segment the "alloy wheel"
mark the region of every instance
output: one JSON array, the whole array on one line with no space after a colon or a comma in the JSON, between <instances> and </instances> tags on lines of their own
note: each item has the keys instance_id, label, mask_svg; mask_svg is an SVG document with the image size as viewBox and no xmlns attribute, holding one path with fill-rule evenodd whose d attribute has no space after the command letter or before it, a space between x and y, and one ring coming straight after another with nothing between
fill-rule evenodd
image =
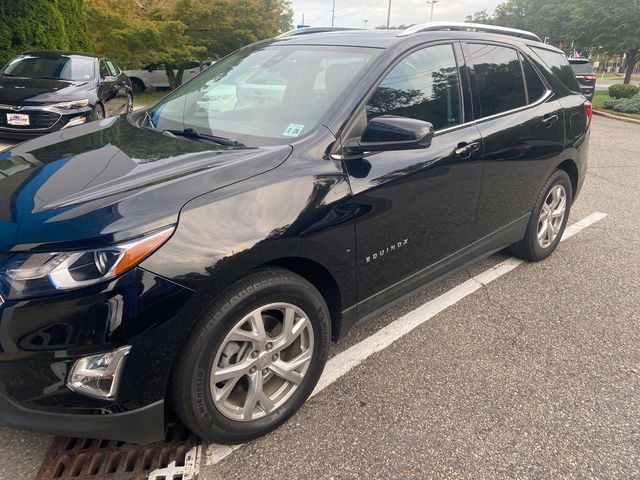
<instances>
[{"instance_id":1,"label":"alloy wheel","mask_svg":"<svg viewBox=\"0 0 640 480\"><path fill-rule=\"evenodd\" d=\"M556 239L559 233L563 223L566 211L567 203L567 196L566 191L563 185L557 183L549 192L542 206L538 222L537 237L538 244L543 248L548 248Z\"/></svg>"},{"instance_id":2,"label":"alloy wheel","mask_svg":"<svg viewBox=\"0 0 640 480\"><path fill-rule=\"evenodd\" d=\"M215 406L225 417L238 421L250 421L265 417L283 405L299 387L309 369L314 350L314 335L312 325L307 315L297 306L286 303L274 303L257 308L237 322L222 342L215 356L210 377L210 392Z\"/></svg>"}]
</instances>

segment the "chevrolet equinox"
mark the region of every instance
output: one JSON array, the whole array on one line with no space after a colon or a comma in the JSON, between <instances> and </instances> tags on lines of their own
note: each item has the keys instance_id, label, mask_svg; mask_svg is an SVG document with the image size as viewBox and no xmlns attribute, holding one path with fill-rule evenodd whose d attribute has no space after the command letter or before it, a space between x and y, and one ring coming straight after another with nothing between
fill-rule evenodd
<instances>
[{"instance_id":1,"label":"chevrolet equinox","mask_svg":"<svg viewBox=\"0 0 640 480\"><path fill-rule=\"evenodd\" d=\"M331 341L341 340L352 327L438 279L507 247L517 256L538 262L556 249L585 176L591 110L563 53L529 32L481 25L428 23L400 31L304 29L247 46L226 57L149 108L52 133L0 152L0 417L10 425L44 432L146 443L161 439L169 408L199 437L222 443L240 443L262 435L286 421L308 398L322 373Z\"/></svg>"}]
</instances>

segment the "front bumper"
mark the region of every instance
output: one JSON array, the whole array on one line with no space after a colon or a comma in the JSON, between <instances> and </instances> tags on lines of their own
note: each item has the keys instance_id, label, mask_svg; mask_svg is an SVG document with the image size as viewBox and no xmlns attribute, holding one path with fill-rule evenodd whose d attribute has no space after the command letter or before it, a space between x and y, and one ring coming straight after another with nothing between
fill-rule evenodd
<instances>
[{"instance_id":1,"label":"front bumper","mask_svg":"<svg viewBox=\"0 0 640 480\"><path fill-rule=\"evenodd\" d=\"M13 110L8 106L0 105L0 138L15 139L19 140L24 139L34 138L72 126L76 122L80 121L89 122L92 118L93 109L90 107L69 110L47 107L23 107L19 110ZM30 116L30 125L26 126L13 126L8 124L7 115L12 113L25 114Z\"/></svg>"},{"instance_id":2,"label":"front bumper","mask_svg":"<svg viewBox=\"0 0 640 480\"><path fill-rule=\"evenodd\" d=\"M164 399L174 360L189 330L188 320L195 317L188 307L194 292L138 267L109 283L49 297L6 302L0 306L0 419L14 426L54 434L83 436L146 443L162 439L164 432ZM73 391L66 386L69 373L77 358L113 350L128 344L131 349L123 368L116 397L111 401L93 398Z\"/></svg>"},{"instance_id":3,"label":"front bumper","mask_svg":"<svg viewBox=\"0 0 640 480\"><path fill-rule=\"evenodd\" d=\"M41 411L26 408L14 402L5 396L0 394L0 418L9 425L18 428L50 434L89 438L100 438L125 441L141 444L146 444L161 440L164 436L164 416L165 406L162 400L132 411L105 415L87 415Z\"/></svg>"}]
</instances>

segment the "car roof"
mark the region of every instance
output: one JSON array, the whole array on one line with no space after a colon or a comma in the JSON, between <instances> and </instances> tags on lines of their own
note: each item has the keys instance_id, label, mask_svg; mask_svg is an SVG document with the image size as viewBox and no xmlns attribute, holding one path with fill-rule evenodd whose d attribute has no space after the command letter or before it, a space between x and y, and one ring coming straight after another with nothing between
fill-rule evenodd
<instances>
[{"instance_id":1,"label":"car roof","mask_svg":"<svg viewBox=\"0 0 640 480\"><path fill-rule=\"evenodd\" d=\"M46 56L77 56L91 58L101 58L103 57L95 54L81 52L71 51L44 50L33 50L31 51L25 51L20 54L23 55Z\"/></svg>"}]
</instances>

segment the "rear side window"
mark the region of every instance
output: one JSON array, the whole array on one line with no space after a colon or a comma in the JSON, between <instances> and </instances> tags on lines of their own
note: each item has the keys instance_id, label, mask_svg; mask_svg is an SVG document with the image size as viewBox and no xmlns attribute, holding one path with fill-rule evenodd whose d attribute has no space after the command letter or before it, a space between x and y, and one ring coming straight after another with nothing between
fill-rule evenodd
<instances>
[{"instance_id":1,"label":"rear side window","mask_svg":"<svg viewBox=\"0 0 640 480\"><path fill-rule=\"evenodd\" d=\"M562 53L536 47L531 47L532 49L553 72L564 85L566 87L570 90L577 92L579 92L580 88L573 71L566 56Z\"/></svg>"},{"instance_id":2,"label":"rear side window","mask_svg":"<svg viewBox=\"0 0 640 480\"><path fill-rule=\"evenodd\" d=\"M534 103L543 96L547 89L537 72L531 64L529 60L521 56L522 64L525 77L527 91L529 103Z\"/></svg>"},{"instance_id":3,"label":"rear side window","mask_svg":"<svg viewBox=\"0 0 640 480\"><path fill-rule=\"evenodd\" d=\"M517 51L511 48L493 45L481 44L468 44L471 55L471 59L474 67L480 100L481 116L486 117L527 105L523 73Z\"/></svg>"},{"instance_id":4,"label":"rear side window","mask_svg":"<svg viewBox=\"0 0 640 480\"><path fill-rule=\"evenodd\" d=\"M431 123L436 130L461 124L461 101L460 84L456 60L452 45L447 44L425 48L409 55L397 64L377 88L366 105L367 120L382 115L398 115L423 120Z\"/></svg>"}]
</instances>

